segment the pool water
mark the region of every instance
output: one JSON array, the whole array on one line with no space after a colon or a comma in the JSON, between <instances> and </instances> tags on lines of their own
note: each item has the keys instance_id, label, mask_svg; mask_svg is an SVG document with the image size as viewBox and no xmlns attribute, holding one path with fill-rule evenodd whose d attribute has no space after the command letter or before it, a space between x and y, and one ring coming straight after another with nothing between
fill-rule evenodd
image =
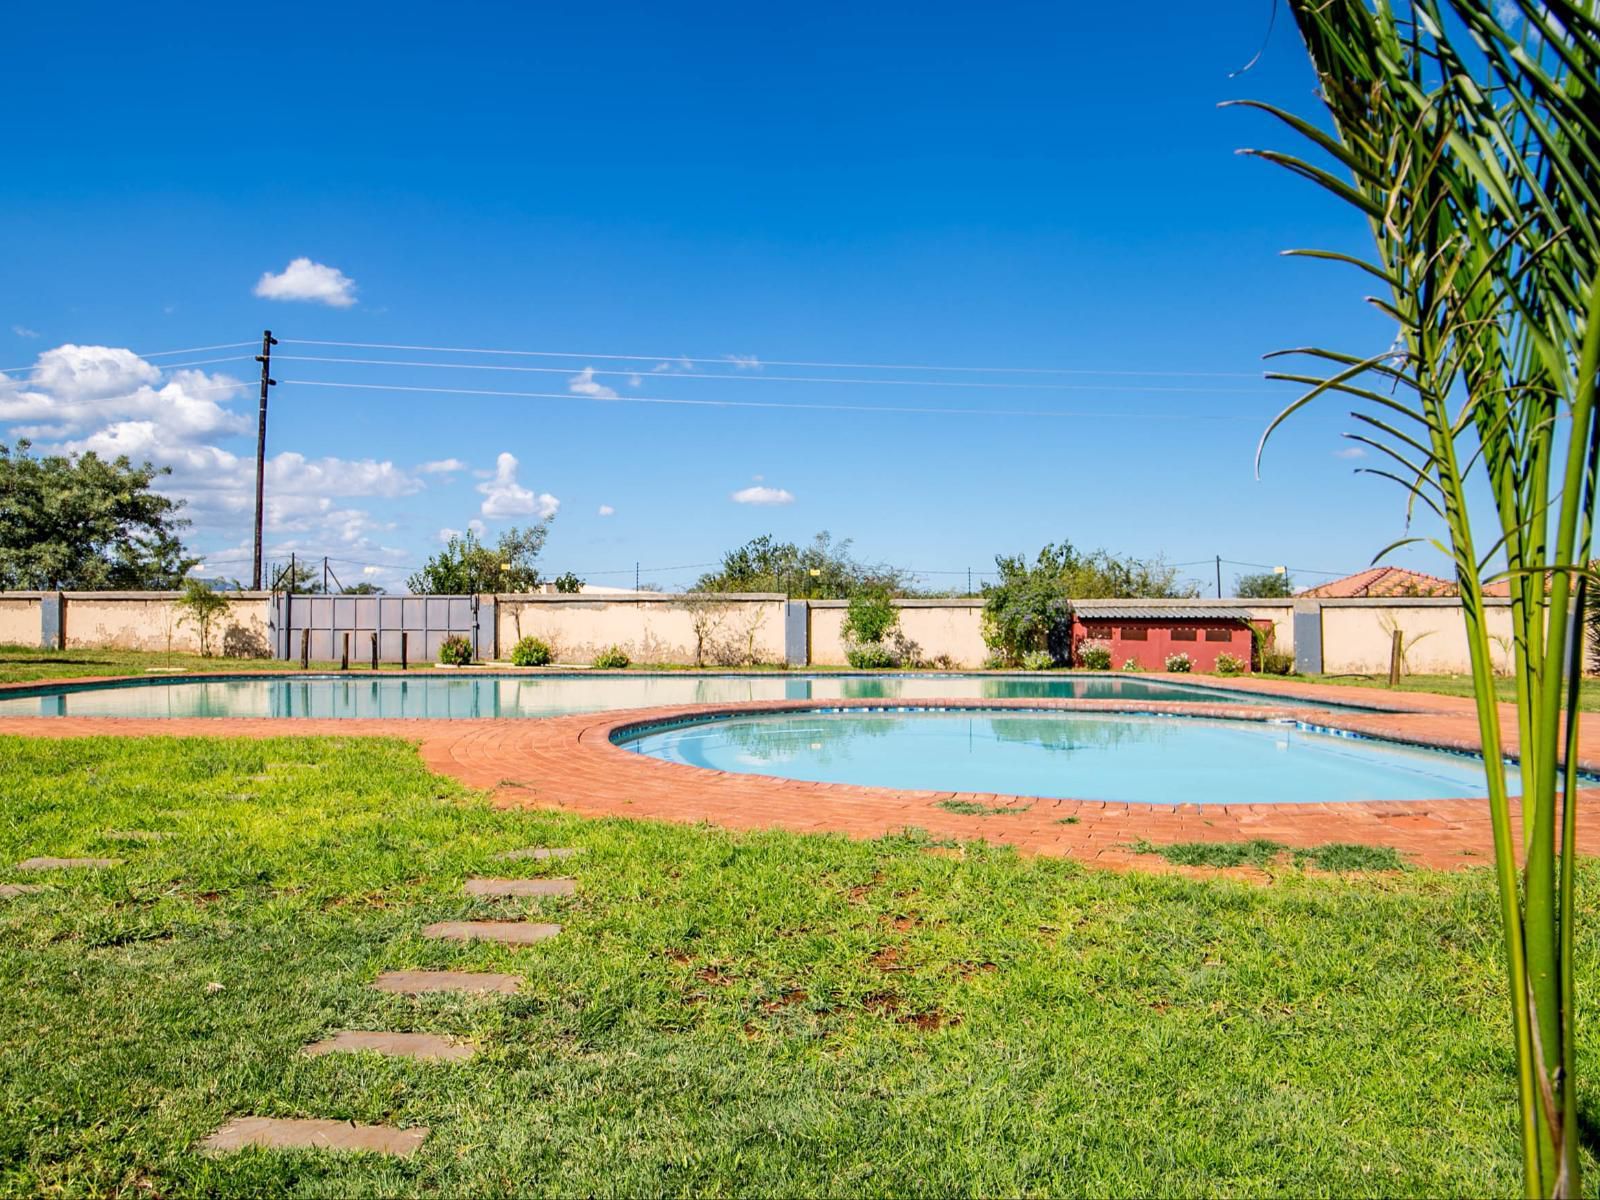
<instances>
[{"instance_id":1,"label":"pool water","mask_svg":"<svg viewBox=\"0 0 1600 1200\"><path fill-rule=\"evenodd\" d=\"M793 700L1078 699L1296 705L1290 699L1156 679L1083 676L1044 677L952 675L835 676L751 675L507 675L419 671L410 676L222 676L199 680L144 679L120 683L39 688L0 697L0 716L204 717L427 718L541 717L652 706Z\"/></svg>"},{"instance_id":2,"label":"pool water","mask_svg":"<svg viewBox=\"0 0 1600 1200\"><path fill-rule=\"evenodd\" d=\"M1483 761L1473 757L1324 732L1296 723L1090 713L923 710L866 713L838 710L709 719L618 734L616 742L630 751L690 766L798 780L906 789L1147 803L1315 803L1366 800L1393 801L1485 796Z\"/></svg>"}]
</instances>

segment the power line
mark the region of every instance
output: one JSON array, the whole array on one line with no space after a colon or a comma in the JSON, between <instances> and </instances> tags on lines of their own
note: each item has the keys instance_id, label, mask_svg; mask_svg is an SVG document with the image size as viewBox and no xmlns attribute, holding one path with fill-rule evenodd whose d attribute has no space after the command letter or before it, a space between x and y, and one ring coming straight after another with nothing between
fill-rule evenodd
<instances>
[{"instance_id":1,"label":"power line","mask_svg":"<svg viewBox=\"0 0 1600 1200\"><path fill-rule=\"evenodd\" d=\"M255 346L255 342L251 341L153 352L129 352L142 359L147 359L221 350ZM36 363L24 366L0 368L0 373L10 373L16 371L26 371L36 369Z\"/></svg>"},{"instance_id":2,"label":"power line","mask_svg":"<svg viewBox=\"0 0 1600 1200\"><path fill-rule=\"evenodd\" d=\"M914 370L941 372L1172 377L1263 378L1256 372L1182 371L1156 371L1112 369L869 363L763 359L752 365L809 368L892 370ZM283 344L327 346L356 349L398 350L505 356L667 363L724 363L739 366L736 356L700 357L683 355L595 354L570 352L378 343L362 343L328 340L284 338Z\"/></svg>"},{"instance_id":3,"label":"power line","mask_svg":"<svg viewBox=\"0 0 1600 1200\"><path fill-rule=\"evenodd\" d=\"M1017 410L923 406L885 406L834 404L811 402L775 402L647 397L624 395L601 397L577 393L494 390L288 379L280 383L297 386L466 396L547 399L609 404L641 404L694 407L965 416L1001 416L1035 418L1126 418L1127 411ZM1142 416L1157 420L1242 421L1259 424L1259 417L1203 413L1150 413Z\"/></svg>"},{"instance_id":4,"label":"power line","mask_svg":"<svg viewBox=\"0 0 1600 1200\"><path fill-rule=\"evenodd\" d=\"M941 380L887 379L698 372L674 372L657 378L683 378L744 383L763 382L950 388L986 390L1084 391L1101 392L1157 392L1244 395L1257 393L1247 389L1150 385L976 382ZM335 356L278 355L279 360L353 365L571 375L573 367L546 367L477 363L460 363L356 358ZM625 369L585 369L590 376L642 378L639 372Z\"/></svg>"}]
</instances>

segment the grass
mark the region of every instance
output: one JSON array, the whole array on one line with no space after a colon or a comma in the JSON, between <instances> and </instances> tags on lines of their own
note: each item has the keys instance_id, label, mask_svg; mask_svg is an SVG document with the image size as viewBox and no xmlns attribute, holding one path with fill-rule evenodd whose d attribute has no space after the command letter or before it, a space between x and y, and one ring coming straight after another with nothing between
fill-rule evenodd
<instances>
[{"instance_id":1,"label":"grass","mask_svg":"<svg viewBox=\"0 0 1600 1200\"><path fill-rule=\"evenodd\" d=\"M0 1193L151 1196L565 1194L1513 1194L1518 1182L1513 1090L1492 887L1485 871L1340 877L1287 872L1270 886L1102 871L972 843L961 858L935 857L914 833L872 841L506 812L422 768L411 746L372 739L0 741L0 863L35 855L118 854L127 862L112 871L47 875L49 892L0 901ZM197 1156L195 1141L236 1114L329 1117L432 1127L423 1151L405 1162L312 1153ZM422 1065L362 1056L301 1057L300 1047L339 1028L430 1031L475 1039L482 1049L471 1063ZM379 970L406 967L503 968L526 978L520 995L473 1000L384 996L368 986ZM522 950L422 940L428 921L538 911L564 923L558 939ZM460 883L471 874L575 874L581 892L569 901L466 900ZM1577 975L1586 1045L1592 1042L1600 869L1582 866ZM587 847L569 862L495 862L496 851L537 844ZM119 829L171 834L147 843L108 840ZM1584 1061L1579 1094L1589 1108L1600 1100Z\"/></svg>"},{"instance_id":2,"label":"grass","mask_svg":"<svg viewBox=\"0 0 1600 1200\"><path fill-rule=\"evenodd\" d=\"M1276 678L1283 678L1286 683L1306 682L1413 692L1435 693L1471 699L1473 695L1472 677L1465 675L1404 675L1395 689L1389 689L1387 675L1308 674L1287 677L1255 676L1250 682L1269 682ZM1600 711L1600 678L1585 677L1580 683L1579 707L1584 711ZM1512 677L1495 677L1496 696L1503 703L1515 703L1515 682Z\"/></svg>"},{"instance_id":3,"label":"grass","mask_svg":"<svg viewBox=\"0 0 1600 1200\"><path fill-rule=\"evenodd\" d=\"M1249 841L1192 842L1157 845L1141 840L1130 846L1136 853L1158 855L1175 864L1214 868L1251 867L1262 868L1286 861L1297 867L1308 865L1320 870L1338 873L1360 871L1398 871L1407 866L1394 848L1348 843L1327 843L1309 848L1295 848L1267 839L1253 839Z\"/></svg>"},{"instance_id":4,"label":"grass","mask_svg":"<svg viewBox=\"0 0 1600 1200\"><path fill-rule=\"evenodd\" d=\"M979 802L951 799L937 801L934 806L956 814L983 816L1006 815L1016 815L1028 812L1033 808L1032 803L1007 805L990 805Z\"/></svg>"},{"instance_id":5,"label":"grass","mask_svg":"<svg viewBox=\"0 0 1600 1200\"><path fill-rule=\"evenodd\" d=\"M220 656L204 657L196 654L110 649L52 649L14 645L0 645L0 684L97 676L142 675L152 670L178 669L189 672L212 673L253 673L299 670L299 660L225 658ZM338 670L338 662L313 661L312 668L319 670ZM370 669L368 664L353 656L351 669ZM431 667L429 662L411 664L413 669ZM398 670L398 664L382 664L380 668Z\"/></svg>"}]
</instances>

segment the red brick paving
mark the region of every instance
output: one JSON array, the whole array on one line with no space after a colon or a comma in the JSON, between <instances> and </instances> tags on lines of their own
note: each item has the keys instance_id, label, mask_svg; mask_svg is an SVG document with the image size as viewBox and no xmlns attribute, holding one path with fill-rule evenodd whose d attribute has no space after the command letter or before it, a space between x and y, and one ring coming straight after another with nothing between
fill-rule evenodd
<instances>
[{"instance_id":1,"label":"red brick paving","mask_svg":"<svg viewBox=\"0 0 1600 1200\"><path fill-rule=\"evenodd\" d=\"M1162 858L1132 854L1131 842L1225 841L1267 838L1300 848L1341 841L1393 847L1415 863L1442 868L1486 863L1493 857L1486 801L1480 799L1322 804L1167 806L910 791L801 782L696 769L634 754L611 744L609 734L620 726L697 713L804 710L818 706L814 701L649 709L540 719L2 718L0 734L52 737L110 736L393 736L415 742L430 769L493 792L501 805L554 808L585 815L713 823L735 829L775 828L874 837L915 825L942 839L979 840L1121 868L1171 869ZM1164 712L1243 719L1289 716L1319 724L1423 744L1475 751L1480 747L1475 706L1464 698L1320 685L1206 678L1203 683L1314 701L1389 706L1389 712L1232 705L1075 701L917 700L918 707ZM936 805L951 798L1026 810L995 816L955 814ZM1581 730L1580 757L1586 767L1600 768L1600 729ZM1600 855L1600 827L1588 819L1579 821L1579 850ZM1507 751L1516 750L1515 711L1502 704L1501 725ZM1600 788L1580 791L1581 816L1600 804ZM894 701L829 701L827 707L893 707Z\"/></svg>"}]
</instances>

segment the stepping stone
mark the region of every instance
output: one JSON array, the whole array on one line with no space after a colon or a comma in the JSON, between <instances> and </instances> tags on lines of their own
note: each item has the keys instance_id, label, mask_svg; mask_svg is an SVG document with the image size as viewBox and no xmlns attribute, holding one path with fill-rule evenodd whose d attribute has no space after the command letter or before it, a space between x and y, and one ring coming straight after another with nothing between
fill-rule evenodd
<instances>
[{"instance_id":1,"label":"stepping stone","mask_svg":"<svg viewBox=\"0 0 1600 1200\"><path fill-rule=\"evenodd\" d=\"M144 843L164 840L172 835L168 833L138 830L107 831L103 836L107 840Z\"/></svg>"},{"instance_id":2,"label":"stepping stone","mask_svg":"<svg viewBox=\"0 0 1600 1200\"><path fill-rule=\"evenodd\" d=\"M469 896L514 897L570 896L576 893L576 880L569 878L534 879L504 879L474 878L467 881L464 886L464 893Z\"/></svg>"},{"instance_id":3,"label":"stepping stone","mask_svg":"<svg viewBox=\"0 0 1600 1200\"><path fill-rule=\"evenodd\" d=\"M43 870L77 868L107 868L119 865L122 860L114 858L88 857L69 858L35 857L23 861L17 864L18 869L29 870Z\"/></svg>"},{"instance_id":4,"label":"stepping stone","mask_svg":"<svg viewBox=\"0 0 1600 1200\"><path fill-rule=\"evenodd\" d=\"M540 847L513 850L496 855L496 859L506 861L529 859L537 860L564 859L583 852L582 848L549 848Z\"/></svg>"},{"instance_id":5,"label":"stepping stone","mask_svg":"<svg viewBox=\"0 0 1600 1200\"><path fill-rule=\"evenodd\" d=\"M313 1057L336 1052L371 1051L385 1056L425 1060L466 1060L473 1056L475 1049L469 1044L457 1044L434 1034L354 1031L340 1031L331 1038L305 1046L302 1053Z\"/></svg>"},{"instance_id":6,"label":"stepping stone","mask_svg":"<svg viewBox=\"0 0 1600 1200\"><path fill-rule=\"evenodd\" d=\"M252 1147L271 1149L321 1149L345 1151L364 1151L406 1157L419 1150L430 1132L427 1126L406 1129L377 1125L360 1125L346 1121L252 1117L236 1117L201 1142L201 1150L213 1153L230 1152Z\"/></svg>"},{"instance_id":7,"label":"stepping stone","mask_svg":"<svg viewBox=\"0 0 1600 1200\"><path fill-rule=\"evenodd\" d=\"M0 884L0 898L9 898L46 891L43 885L23 884Z\"/></svg>"},{"instance_id":8,"label":"stepping stone","mask_svg":"<svg viewBox=\"0 0 1600 1200\"><path fill-rule=\"evenodd\" d=\"M446 921L430 925L423 932L426 937L462 941L483 940L514 944L531 944L555 937L560 931L561 925L521 921Z\"/></svg>"},{"instance_id":9,"label":"stepping stone","mask_svg":"<svg viewBox=\"0 0 1600 1200\"><path fill-rule=\"evenodd\" d=\"M482 972L406 970L386 972L380 975L372 986L379 991L414 995L435 992L454 992L514 994L518 989L522 980L516 975Z\"/></svg>"}]
</instances>

